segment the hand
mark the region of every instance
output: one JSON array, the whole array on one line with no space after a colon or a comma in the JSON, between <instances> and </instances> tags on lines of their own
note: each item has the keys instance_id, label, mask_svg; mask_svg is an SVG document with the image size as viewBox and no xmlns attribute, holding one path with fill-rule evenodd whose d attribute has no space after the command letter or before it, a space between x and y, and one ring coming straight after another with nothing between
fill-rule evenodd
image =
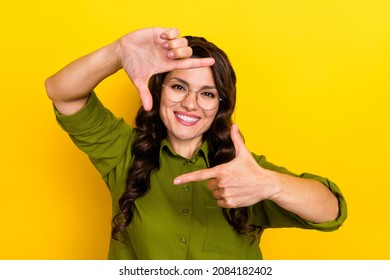
<instances>
[{"instance_id":1,"label":"hand","mask_svg":"<svg viewBox=\"0 0 390 280\"><path fill-rule=\"evenodd\" d=\"M262 200L269 198L275 191L275 179L274 172L260 167L246 147L242 138L239 133L237 125L233 124L231 130L231 135L236 151L236 157L230 162L216 166L212 168L197 171L185 174L175 178L174 183L179 184L195 181L209 180L207 185L216 199L219 206L225 208L234 208L250 206Z\"/></svg>"},{"instance_id":2,"label":"hand","mask_svg":"<svg viewBox=\"0 0 390 280\"><path fill-rule=\"evenodd\" d=\"M158 73L168 72L177 69L186 69L200 67L211 66L214 62L214 58L190 58L192 54L192 50L188 45L186 38L178 38L179 32L177 29L150 28L136 31L128 34L119 40L120 50L120 57L122 66L139 92L141 100L145 110L148 111L152 108L152 97L148 87L148 82L151 76Z\"/></svg>"}]
</instances>

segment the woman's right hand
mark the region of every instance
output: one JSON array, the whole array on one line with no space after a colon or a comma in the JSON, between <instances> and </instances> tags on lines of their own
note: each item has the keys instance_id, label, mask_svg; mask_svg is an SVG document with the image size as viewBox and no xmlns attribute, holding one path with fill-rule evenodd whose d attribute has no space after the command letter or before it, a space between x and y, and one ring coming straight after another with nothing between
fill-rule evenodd
<instances>
[{"instance_id":1,"label":"woman's right hand","mask_svg":"<svg viewBox=\"0 0 390 280\"><path fill-rule=\"evenodd\" d=\"M176 29L151 28L147 29L143 29L132 32L124 36L118 40L119 48L119 53L122 66L127 74L130 78L138 91L144 108L147 111L151 110L153 102L151 94L148 88L149 79L155 74L159 73L168 72L177 69L187 69L191 68L211 66L214 62L214 58L190 58L192 54L192 50L188 45L188 41L184 38L178 37L180 32Z\"/></svg>"},{"instance_id":2,"label":"woman's right hand","mask_svg":"<svg viewBox=\"0 0 390 280\"><path fill-rule=\"evenodd\" d=\"M84 107L88 99L90 93L101 81L123 68L126 72L139 92L142 103L146 111L152 108L152 97L148 88L148 83L151 76L158 73L167 72L176 69L185 69L199 67L210 66L214 63L214 59L210 58L190 58L192 54L192 50L188 45L187 39L178 37L179 33L177 29L149 28L132 32L124 36L118 40L106 46L80 58L72 62L50 77L45 82L46 90L49 97L59 112L69 115L74 113Z\"/></svg>"}]
</instances>

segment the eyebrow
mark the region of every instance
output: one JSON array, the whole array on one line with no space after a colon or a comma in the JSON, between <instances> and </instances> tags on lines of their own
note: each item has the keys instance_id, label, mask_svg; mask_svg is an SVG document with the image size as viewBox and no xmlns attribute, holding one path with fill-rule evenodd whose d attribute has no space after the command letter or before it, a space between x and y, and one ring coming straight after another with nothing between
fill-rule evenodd
<instances>
[{"instance_id":1,"label":"eyebrow","mask_svg":"<svg viewBox=\"0 0 390 280\"><path fill-rule=\"evenodd\" d=\"M176 80L179 82L184 84L188 87L191 85L186 81L180 78L176 77L173 77L167 81ZM200 90L209 89L217 89L216 86L211 86L205 85L207 86L203 86L199 89L198 88L198 92Z\"/></svg>"}]
</instances>

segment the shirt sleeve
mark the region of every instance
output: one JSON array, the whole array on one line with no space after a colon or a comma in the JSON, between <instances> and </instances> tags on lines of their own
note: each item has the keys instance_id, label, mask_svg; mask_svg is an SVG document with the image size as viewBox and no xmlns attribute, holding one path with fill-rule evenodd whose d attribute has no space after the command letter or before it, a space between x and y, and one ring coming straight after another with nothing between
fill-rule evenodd
<instances>
[{"instance_id":1,"label":"shirt sleeve","mask_svg":"<svg viewBox=\"0 0 390 280\"><path fill-rule=\"evenodd\" d=\"M54 108L57 121L62 128L68 133L70 137L77 147L88 155L93 164L104 178L122 161L124 156L129 156L134 135L133 129L121 118L116 118L99 100L93 91L89 97L87 104L79 111L72 115L63 115Z\"/></svg>"},{"instance_id":2,"label":"shirt sleeve","mask_svg":"<svg viewBox=\"0 0 390 280\"><path fill-rule=\"evenodd\" d=\"M321 223L313 223L305 220L295 214L284 209L273 202L268 200L263 201L256 205L255 206L255 212L262 212L257 214L265 219L265 227L273 228L292 227L307 229L314 229L322 231L332 231L338 229L344 222L347 216L347 207L345 199L337 185L328 179L309 173L303 173L299 175L293 173L283 167L277 166L267 161L265 156L258 156L253 154L254 157L258 164L264 168L285 174L302 178L317 180L330 189L331 192L337 197L339 204L339 215L337 219L333 221Z\"/></svg>"}]
</instances>

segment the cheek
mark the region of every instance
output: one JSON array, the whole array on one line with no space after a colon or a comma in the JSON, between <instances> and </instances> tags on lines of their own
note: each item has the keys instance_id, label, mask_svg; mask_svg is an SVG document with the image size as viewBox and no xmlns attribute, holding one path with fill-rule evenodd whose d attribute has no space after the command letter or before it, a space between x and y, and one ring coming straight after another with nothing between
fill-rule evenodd
<instances>
[{"instance_id":1,"label":"cheek","mask_svg":"<svg viewBox=\"0 0 390 280\"><path fill-rule=\"evenodd\" d=\"M173 107L175 104L169 101L165 100L165 98L163 98L160 103L159 112L160 117L165 125L167 125L168 120L170 112L172 112L171 107Z\"/></svg>"},{"instance_id":2,"label":"cheek","mask_svg":"<svg viewBox=\"0 0 390 280\"><path fill-rule=\"evenodd\" d=\"M167 123L166 123L167 121L167 117L166 106L164 106L163 102L160 103L159 114L162 121L165 125L166 127Z\"/></svg>"},{"instance_id":3,"label":"cheek","mask_svg":"<svg viewBox=\"0 0 390 280\"><path fill-rule=\"evenodd\" d=\"M206 114L207 124L208 128L210 128L213 123L214 122L217 115L217 111L215 112L209 112Z\"/></svg>"}]
</instances>

